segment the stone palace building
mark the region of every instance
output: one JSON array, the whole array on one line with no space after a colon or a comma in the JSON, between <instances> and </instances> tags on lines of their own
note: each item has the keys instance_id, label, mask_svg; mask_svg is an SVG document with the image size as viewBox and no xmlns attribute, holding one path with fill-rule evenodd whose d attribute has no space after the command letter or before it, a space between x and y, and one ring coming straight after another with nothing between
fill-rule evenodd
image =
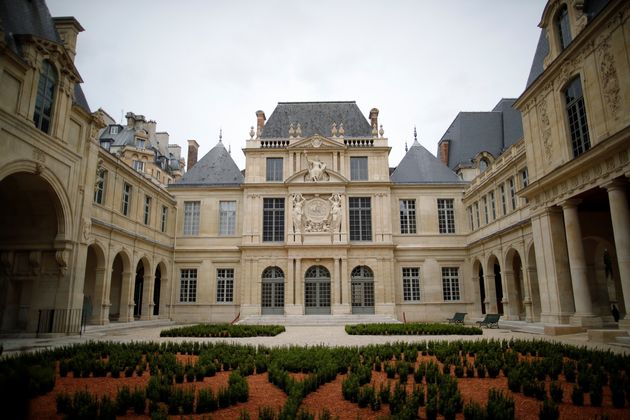
<instances>
[{"instance_id":1,"label":"stone palace building","mask_svg":"<svg viewBox=\"0 0 630 420\"><path fill-rule=\"evenodd\" d=\"M52 18L43 0L1 1L0 6L0 203L0 333L75 333L83 316L90 325L162 318L185 322L223 322L267 315L374 314L410 321L442 321L456 312L467 312L470 318L500 312L503 320L539 323L549 334L616 325L610 308L618 308L621 328L630 328L630 21L630 4L620 0L550 0L542 12L540 37L525 90L518 99L501 99L491 112L460 112L439 142L437 158L415 140L395 169L388 166L390 140L385 136L376 107L365 116L355 102L280 102L268 117L260 110L243 148L247 167L239 169L221 141L199 160L197 142L189 139L187 171L178 146L170 144L168 133L156 131L156 122L128 112L126 125L116 123L104 110L92 111L81 89L82 78L74 64L77 38L83 27L72 17Z\"/></svg>"}]
</instances>

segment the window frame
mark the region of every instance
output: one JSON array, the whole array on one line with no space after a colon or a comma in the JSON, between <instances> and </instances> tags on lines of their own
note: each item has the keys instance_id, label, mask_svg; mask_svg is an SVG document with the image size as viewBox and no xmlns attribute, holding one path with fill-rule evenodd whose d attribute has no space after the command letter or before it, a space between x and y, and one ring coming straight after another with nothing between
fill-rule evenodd
<instances>
[{"instance_id":1,"label":"window frame","mask_svg":"<svg viewBox=\"0 0 630 420\"><path fill-rule=\"evenodd\" d=\"M473 231L475 228L473 216L473 210L472 205L471 205L467 207L467 211L469 220L469 226L471 231Z\"/></svg>"},{"instance_id":2,"label":"window frame","mask_svg":"<svg viewBox=\"0 0 630 420\"><path fill-rule=\"evenodd\" d=\"M442 277L442 281L443 301L448 302L461 301L461 286L459 276L459 267L441 267ZM455 274L452 274L454 270Z\"/></svg>"},{"instance_id":3,"label":"window frame","mask_svg":"<svg viewBox=\"0 0 630 420\"><path fill-rule=\"evenodd\" d=\"M495 194L494 190L488 193L489 197L491 212L492 217L492 221L496 220L497 216L496 207Z\"/></svg>"},{"instance_id":4,"label":"window frame","mask_svg":"<svg viewBox=\"0 0 630 420\"><path fill-rule=\"evenodd\" d=\"M369 180L369 165L367 156L350 156L350 177L351 181L365 181Z\"/></svg>"},{"instance_id":5,"label":"window frame","mask_svg":"<svg viewBox=\"0 0 630 420\"><path fill-rule=\"evenodd\" d=\"M133 186L129 183L123 181L123 187L121 199L121 213L125 216L129 216L131 212L132 197L133 191Z\"/></svg>"},{"instance_id":6,"label":"window frame","mask_svg":"<svg viewBox=\"0 0 630 420\"><path fill-rule=\"evenodd\" d=\"M502 211L502 215L504 216L508 214L507 209L507 202L505 190L505 185L502 183L499 187L501 199Z\"/></svg>"},{"instance_id":7,"label":"window frame","mask_svg":"<svg viewBox=\"0 0 630 420\"><path fill-rule=\"evenodd\" d=\"M438 230L440 234L456 234L455 226L454 199L450 198L441 198L437 199L438 219Z\"/></svg>"},{"instance_id":8,"label":"window frame","mask_svg":"<svg viewBox=\"0 0 630 420\"><path fill-rule=\"evenodd\" d=\"M41 68L39 72L39 78L37 86L34 111L33 112L33 122L39 130L47 134L51 133L56 95L59 81L58 71L54 65L48 60L43 60Z\"/></svg>"},{"instance_id":9,"label":"window frame","mask_svg":"<svg viewBox=\"0 0 630 420\"><path fill-rule=\"evenodd\" d=\"M400 234L417 234L416 211L416 199L399 199L400 229Z\"/></svg>"},{"instance_id":10,"label":"window frame","mask_svg":"<svg viewBox=\"0 0 630 420\"><path fill-rule=\"evenodd\" d=\"M162 207L161 222L160 229L162 233L165 233L167 229L168 225L168 210L169 210L167 206L163 205Z\"/></svg>"},{"instance_id":11,"label":"window frame","mask_svg":"<svg viewBox=\"0 0 630 420\"><path fill-rule=\"evenodd\" d=\"M184 236L199 236L200 219L200 215L201 201L184 201L184 216L182 232Z\"/></svg>"},{"instance_id":12,"label":"window frame","mask_svg":"<svg viewBox=\"0 0 630 420\"><path fill-rule=\"evenodd\" d=\"M144 205L143 220L143 221L145 225L149 225L151 221L151 213L152 201L152 197L145 195Z\"/></svg>"},{"instance_id":13,"label":"window frame","mask_svg":"<svg viewBox=\"0 0 630 420\"><path fill-rule=\"evenodd\" d=\"M236 200L219 200L219 236L234 236L236 233ZM233 204L233 209L224 209L222 208L224 204Z\"/></svg>"},{"instance_id":14,"label":"window frame","mask_svg":"<svg viewBox=\"0 0 630 420\"><path fill-rule=\"evenodd\" d=\"M132 165L133 169L137 171L137 172L144 173L145 166L145 162L141 160L133 160L133 164Z\"/></svg>"},{"instance_id":15,"label":"window frame","mask_svg":"<svg viewBox=\"0 0 630 420\"><path fill-rule=\"evenodd\" d=\"M559 53L560 52L564 51L569 45L572 41L571 27L569 18L569 14L567 5L566 3L561 5L559 9L556 13L554 19L555 28L557 32L557 37L559 49Z\"/></svg>"},{"instance_id":16,"label":"window frame","mask_svg":"<svg viewBox=\"0 0 630 420\"><path fill-rule=\"evenodd\" d=\"M283 182L283 163L284 159L281 157L266 157L266 182Z\"/></svg>"},{"instance_id":17,"label":"window frame","mask_svg":"<svg viewBox=\"0 0 630 420\"><path fill-rule=\"evenodd\" d=\"M590 131L588 125L588 119L583 88L580 75L578 75L568 82L564 90L566 123L567 129L570 139L573 158L576 158L585 153L591 148L590 135ZM575 97L571 97L570 94L575 94Z\"/></svg>"},{"instance_id":18,"label":"window frame","mask_svg":"<svg viewBox=\"0 0 630 420\"><path fill-rule=\"evenodd\" d=\"M284 197L263 197L263 223L262 242L284 242L285 238L285 201Z\"/></svg>"},{"instance_id":19,"label":"window frame","mask_svg":"<svg viewBox=\"0 0 630 420\"><path fill-rule=\"evenodd\" d=\"M196 303L197 292L198 274L198 268L180 268L180 280L179 299L179 303ZM186 276L184 276L184 272L186 272Z\"/></svg>"},{"instance_id":20,"label":"window frame","mask_svg":"<svg viewBox=\"0 0 630 420\"><path fill-rule=\"evenodd\" d=\"M484 213L484 219L486 226L489 222L488 201L486 196L485 194L482 198Z\"/></svg>"},{"instance_id":21,"label":"window frame","mask_svg":"<svg viewBox=\"0 0 630 420\"><path fill-rule=\"evenodd\" d=\"M103 205L105 201L106 195L107 170L104 169L99 171L97 183L96 181L95 186L93 202L100 205Z\"/></svg>"},{"instance_id":22,"label":"window frame","mask_svg":"<svg viewBox=\"0 0 630 420\"><path fill-rule=\"evenodd\" d=\"M420 267L402 267L402 276L403 298L403 302L422 302L421 284L420 280L421 278L420 271Z\"/></svg>"},{"instance_id":23,"label":"window frame","mask_svg":"<svg viewBox=\"0 0 630 420\"><path fill-rule=\"evenodd\" d=\"M216 304L230 304L234 303L234 290L235 268L216 268Z\"/></svg>"},{"instance_id":24,"label":"window frame","mask_svg":"<svg viewBox=\"0 0 630 420\"><path fill-rule=\"evenodd\" d=\"M508 181L510 196L511 210L513 211L517 209L516 194L516 189L514 177L509 177Z\"/></svg>"},{"instance_id":25,"label":"window frame","mask_svg":"<svg viewBox=\"0 0 630 420\"><path fill-rule=\"evenodd\" d=\"M363 242L372 241L372 225L371 202L371 197L348 197L349 221L349 237L350 241L361 241Z\"/></svg>"}]
</instances>

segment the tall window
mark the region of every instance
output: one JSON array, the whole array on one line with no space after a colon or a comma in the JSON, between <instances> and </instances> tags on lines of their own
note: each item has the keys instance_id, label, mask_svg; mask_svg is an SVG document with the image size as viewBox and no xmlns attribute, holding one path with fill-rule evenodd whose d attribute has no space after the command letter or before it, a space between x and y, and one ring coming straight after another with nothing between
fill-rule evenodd
<instances>
[{"instance_id":1,"label":"tall window","mask_svg":"<svg viewBox=\"0 0 630 420\"><path fill-rule=\"evenodd\" d=\"M283 158L266 158L266 181L283 181Z\"/></svg>"},{"instance_id":2,"label":"tall window","mask_svg":"<svg viewBox=\"0 0 630 420\"><path fill-rule=\"evenodd\" d=\"M37 94L33 118L35 126L45 133L49 133L50 126L51 124L53 104L57 81L57 74L54 68L50 62L48 60L43 61L37 90Z\"/></svg>"},{"instance_id":3,"label":"tall window","mask_svg":"<svg viewBox=\"0 0 630 420\"><path fill-rule=\"evenodd\" d=\"M569 44L572 40L570 30L568 11L566 4L564 4L557 13L556 18L556 26L558 31L559 39L561 50L564 50Z\"/></svg>"},{"instance_id":4,"label":"tall window","mask_svg":"<svg viewBox=\"0 0 630 420\"><path fill-rule=\"evenodd\" d=\"M576 77L568 86L565 93L566 99L566 106L568 117L569 129L571 137L573 154L575 158L590 149L590 141L584 101L580 77Z\"/></svg>"},{"instance_id":5,"label":"tall window","mask_svg":"<svg viewBox=\"0 0 630 420\"><path fill-rule=\"evenodd\" d=\"M456 301L460 300L460 290L458 272L458 267L442 267L442 274L443 296L444 301Z\"/></svg>"},{"instance_id":6,"label":"tall window","mask_svg":"<svg viewBox=\"0 0 630 420\"><path fill-rule=\"evenodd\" d=\"M143 161L135 160L133 162L133 167L136 171L140 172L144 172L144 168L145 166Z\"/></svg>"},{"instance_id":7,"label":"tall window","mask_svg":"<svg viewBox=\"0 0 630 420\"><path fill-rule=\"evenodd\" d=\"M226 236L235 234L236 212L236 201L220 201L219 205L220 209L220 221L219 219L220 230L219 234Z\"/></svg>"},{"instance_id":8,"label":"tall window","mask_svg":"<svg viewBox=\"0 0 630 420\"><path fill-rule=\"evenodd\" d=\"M489 192L489 197L491 210L492 220L495 220L497 216L496 212L496 208L495 195L494 191L490 191L492 192Z\"/></svg>"},{"instance_id":9,"label":"tall window","mask_svg":"<svg viewBox=\"0 0 630 420\"><path fill-rule=\"evenodd\" d=\"M198 235L199 233L200 201L189 201L184 203L184 235Z\"/></svg>"},{"instance_id":10,"label":"tall window","mask_svg":"<svg viewBox=\"0 0 630 420\"><path fill-rule=\"evenodd\" d=\"M105 196L104 197L105 191L105 187L107 175L107 171L103 170L100 170L97 175L97 179L95 187L94 196L94 202L98 204L103 204Z\"/></svg>"},{"instance_id":11,"label":"tall window","mask_svg":"<svg viewBox=\"0 0 630 420\"><path fill-rule=\"evenodd\" d=\"M351 171L351 180L368 180L368 157L350 157Z\"/></svg>"},{"instance_id":12,"label":"tall window","mask_svg":"<svg viewBox=\"0 0 630 420\"><path fill-rule=\"evenodd\" d=\"M144 224L146 225L150 224L151 206L152 198L148 196L145 196L144 209Z\"/></svg>"},{"instance_id":13,"label":"tall window","mask_svg":"<svg viewBox=\"0 0 630 420\"><path fill-rule=\"evenodd\" d=\"M488 224L489 220L488 205L486 196L485 195L482 199L483 203L484 213L484 220L485 224Z\"/></svg>"},{"instance_id":14,"label":"tall window","mask_svg":"<svg viewBox=\"0 0 630 420\"><path fill-rule=\"evenodd\" d=\"M166 232L168 219L168 207L166 206L162 206L161 223L161 232Z\"/></svg>"},{"instance_id":15,"label":"tall window","mask_svg":"<svg viewBox=\"0 0 630 420\"><path fill-rule=\"evenodd\" d=\"M474 203L474 207L476 226L479 227L480 227L480 219L479 210L479 206L478 202L476 202Z\"/></svg>"},{"instance_id":16,"label":"tall window","mask_svg":"<svg viewBox=\"0 0 630 420\"><path fill-rule=\"evenodd\" d=\"M371 201L370 197L349 197L349 207L350 241L372 241L371 228Z\"/></svg>"},{"instance_id":17,"label":"tall window","mask_svg":"<svg viewBox=\"0 0 630 420\"><path fill-rule=\"evenodd\" d=\"M468 206L467 209L469 221L470 231L474 230L474 222L473 217L472 206Z\"/></svg>"},{"instance_id":18,"label":"tall window","mask_svg":"<svg viewBox=\"0 0 630 420\"><path fill-rule=\"evenodd\" d=\"M121 211L123 215L128 216L130 212L131 198L132 191L132 187L129 183L124 183L123 186Z\"/></svg>"},{"instance_id":19,"label":"tall window","mask_svg":"<svg viewBox=\"0 0 630 420\"><path fill-rule=\"evenodd\" d=\"M438 211L439 233L446 234L455 233L454 212L454 199L438 199L437 202L438 207Z\"/></svg>"},{"instance_id":20,"label":"tall window","mask_svg":"<svg viewBox=\"0 0 630 420\"><path fill-rule=\"evenodd\" d=\"M527 187L529 182L528 177L528 170L529 169L525 168L521 171L521 177L523 189Z\"/></svg>"},{"instance_id":21,"label":"tall window","mask_svg":"<svg viewBox=\"0 0 630 420\"><path fill-rule=\"evenodd\" d=\"M182 269L180 272L180 299L179 299L181 303L187 303L196 302L197 280L197 269Z\"/></svg>"},{"instance_id":22,"label":"tall window","mask_svg":"<svg viewBox=\"0 0 630 420\"><path fill-rule=\"evenodd\" d=\"M400 200L400 228L401 234L416 234L416 221L415 200Z\"/></svg>"},{"instance_id":23,"label":"tall window","mask_svg":"<svg viewBox=\"0 0 630 420\"><path fill-rule=\"evenodd\" d=\"M234 269L217 269L217 293L216 300L217 302L228 303L233 302L234 288Z\"/></svg>"},{"instance_id":24,"label":"tall window","mask_svg":"<svg viewBox=\"0 0 630 420\"><path fill-rule=\"evenodd\" d=\"M516 194L514 178L512 176L508 181L511 203L511 210L515 210L516 208Z\"/></svg>"},{"instance_id":25,"label":"tall window","mask_svg":"<svg viewBox=\"0 0 630 420\"><path fill-rule=\"evenodd\" d=\"M415 267L410 268L402 268L403 278L403 297L404 301L420 301L420 283L419 268Z\"/></svg>"},{"instance_id":26,"label":"tall window","mask_svg":"<svg viewBox=\"0 0 630 420\"><path fill-rule=\"evenodd\" d=\"M115 125L114 126L110 126L110 131L109 129L110 134L118 134L119 130L119 127Z\"/></svg>"},{"instance_id":27,"label":"tall window","mask_svg":"<svg viewBox=\"0 0 630 420\"><path fill-rule=\"evenodd\" d=\"M136 138L136 147L139 149L144 149L145 147L145 143L146 141L144 139Z\"/></svg>"},{"instance_id":28,"label":"tall window","mask_svg":"<svg viewBox=\"0 0 630 420\"><path fill-rule=\"evenodd\" d=\"M284 198L264 198L263 203L263 241L278 242L284 240L284 227L285 207Z\"/></svg>"},{"instance_id":29,"label":"tall window","mask_svg":"<svg viewBox=\"0 0 630 420\"><path fill-rule=\"evenodd\" d=\"M504 216L507 214L507 210L506 199L505 188L503 184L502 183L499 187L501 199L502 213Z\"/></svg>"}]
</instances>

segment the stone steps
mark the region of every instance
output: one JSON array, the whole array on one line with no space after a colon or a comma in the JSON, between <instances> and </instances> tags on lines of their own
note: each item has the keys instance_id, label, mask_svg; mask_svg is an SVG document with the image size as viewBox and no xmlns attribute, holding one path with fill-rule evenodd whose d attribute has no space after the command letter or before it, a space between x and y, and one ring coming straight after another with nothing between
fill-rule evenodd
<instances>
[{"instance_id":1,"label":"stone steps","mask_svg":"<svg viewBox=\"0 0 630 420\"><path fill-rule=\"evenodd\" d=\"M530 323L523 321L519 321L499 320L499 328L504 329L508 329L515 332L523 332L525 333L543 335L545 332L544 325L539 323Z\"/></svg>"},{"instance_id":2,"label":"stone steps","mask_svg":"<svg viewBox=\"0 0 630 420\"><path fill-rule=\"evenodd\" d=\"M262 316L249 316L237 322L237 324L246 325L273 325L296 326L316 326L339 325L353 325L367 323L401 323L400 321L390 316L382 315L266 315Z\"/></svg>"}]
</instances>

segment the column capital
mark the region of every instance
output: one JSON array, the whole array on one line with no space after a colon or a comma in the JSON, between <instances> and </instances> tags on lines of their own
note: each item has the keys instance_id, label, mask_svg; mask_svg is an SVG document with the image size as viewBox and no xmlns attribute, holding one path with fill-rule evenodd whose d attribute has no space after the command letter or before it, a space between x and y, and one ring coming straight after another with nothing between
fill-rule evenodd
<instances>
[{"instance_id":1,"label":"column capital","mask_svg":"<svg viewBox=\"0 0 630 420\"><path fill-rule=\"evenodd\" d=\"M583 201L580 199L571 198L559 203L559 204L563 209L575 208Z\"/></svg>"},{"instance_id":2,"label":"column capital","mask_svg":"<svg viewBox=\"0 0 630 420\"><path fill-rule=\"evenodd\" d=\"M602 188L604 188L608 191L613 191L621 189L623 189L626 187L626 183L619 179L614 179L602 185Z\"/></svg>"}]
</instances>

